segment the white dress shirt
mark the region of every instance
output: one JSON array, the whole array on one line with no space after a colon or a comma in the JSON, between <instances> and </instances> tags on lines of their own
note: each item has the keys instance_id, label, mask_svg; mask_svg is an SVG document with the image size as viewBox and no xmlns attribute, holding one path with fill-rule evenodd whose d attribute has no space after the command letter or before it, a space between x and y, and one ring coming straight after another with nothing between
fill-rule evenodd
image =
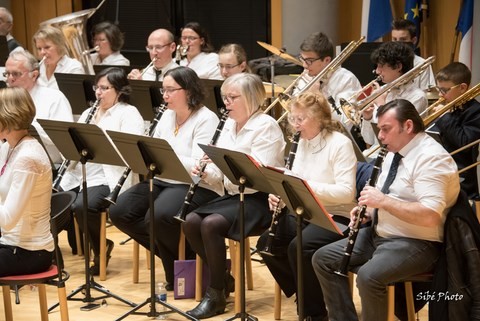
<instances>
[{"instance_id":1,"label":"white dress shirt","mask_svg":"<svg viewBox=\"0 0 480 321\"><path fill-rule=\"evenodd\" d=\"M198 145L199 143L204 144L209 144L216 130L219 120L216 114L212 112L209 108L203 106L192 114L178 130L177 136L175 135L176 121L176 114L174 111L167 109L161 118L156 128L154 136L166 140L172 147L188 174L190 174L192 167L196 165L196 161L202 158L204 154L203 150ZM221 180L218 179L207 182L201 181L199 186L209 189L223 196L223 185ZM164 181L176 184L186 184L184 182L162 179Z\"/></svg>"},{"instance_id":2,"label":"white dress shirt","mask_svg":"<svg viewBox=\"0 0 480 321\"><path fill-rule=\"evenodd\" d=\"M140 135L144 135L144 120L135 106L120 102L107 110L100 120L96 122L94 117L90 123L95 124L103 130L109 130ZM86 166L87 180L87 187L103 185L107 185L112 189L114 188L126 167L93 163L87 162ZM61 187L65 190L69 190L79 185L81 178L81 165L79 162L75 169L69 169L62 180ZM136 182L136 176L131 173L123 186L122 191L127 189ZM80 123L84 123L91 109L89 108L83 112L78 121Z\"/></svg>"},{"instance_id":3,"label":"white dress shirt","mask_svg":"<svg viewBox=\"0 0 480 321\"><path fill-rule=\"evenodd\" d=\"M91 60L93 65L111 65L124 66L128 66L130 65L130 61L126 58L119 52L113 52L113 53L106 57L102 60L101 59L98 53L93 53L89 56L91 56Z\"/></svg>"},{"instance_id":4,"label":"white dress shirt","mask_svg":"<svg viewBox=\"0 0 480 321\"><path fill-rule=\"evenodd\" d=\"M0 146L0 164L6 164L0 180L0 220L1 234L0 243L23 248L32 251L42 250L53 251L54 247L53 237L50 231L50 210L52 178L51 165L43 148L37 140L25 138L11 151L8 142Z\"/></svg>"},{"instance_id":5,"label":"white dress shirt","mask_svg":"<svg viewBox=\"0 0 480 321\"><path fill-rule=\"evenodd\" d=\"M80 74L85 74L85 72L82 64L77 60L64 55L58 62L55 69L54 73L65 73ZM46 72L46 68L45 64L41 64L39 71L40 73L37 80L37 84L43 86L59 90L59 88L54 74L52 75L50 79L47 79Z\"/></svg>"},{"instance_id":6,"label":"white dress shirt","mask_svg":"<svg viewBox=\"0 0 480 321\"><path fill-rule=\"evenodd\" d=\"M270 116L259 111L252 115L245 125L241 129L237 134L236 123L233 119L228 118L216 146L241 152L252 156L255 160L261 164L277 167L284 167L284 155L285 143L282 131L276 121ZM218 177L223 178L225 188L230 195L239 194L238 186L233 183L226 177L224 177L220 170L213 164L209 164L206 170L208 175L206 181L218 179ZM246 187L245 192L247 194L255 193L257 191Z\"/></svg>"},{"instance_id":7,"label":"white dress shirt","mask_svg":"<svg viewBox=\"0 0 480 321\"><path fill-rule=\"evenodd\" d=\"M36 120L41 119L55 120L71 122L74 121L71 107L69 101L61 91L37 85L35 85L29 92L32 98L36 108L36 115L32 124L36 129L53 163L62 163L62 156L47 134Z\"/></svg>"},{"instance_id":8,"label":"white dress shirt","mask_svg":"<svg viewBox=\"0 0 480 321\"><path fill-rule=\"evenodd\" d=\"M155 69L151 65L145 72L142 77L142 80L156 81L156 74ZM164 76L167 71L171 69L177 68L179 66L173 59L170 63L161 68L161 74L158 79L159 81L163 81Z\"/></svg>"},{"instance_id":9,"label":"white dress shirt","mask_svg":"<svg viewBox=\"0 0 480 321\"><path fill-rule=\"evenodd\" d=\"M456 163L446 150L425 132L418 134L403 148L399 152L403 157L400 161L396 177L389 189L389 196L407 202L419 202L424 206L434 211L445 221L447 212L455 203L460 189ZM443 223L435 227L423 227L400 220L383 209L379 209L378 218L377 233L383 237L406 237L434 241L443 241ZM390 152L386 157L382 167L382 171L377 183L377 188L381 189L386 179L394 154Z\"/></svg>"},{"instance_id":10,"label":"white dress shirt","mask_svg":"<svg viewBox=\"0 0 480 321\"><path fill-rule=\"evenodd\" d=\"M349 214L352 208L356 206L355 194L356 192L356 165L357 161L351 140L344 135L335 131L329 134L324 130L311 140L300 139L291 171L292 174L306 180L317 197L322 203L330 214L340 215L350 218Z\"/></svg>"},{"instance_id":11,"label":"white dress shirt","mask_svg":"<svg viewBox=\"0 0 480 321\"><path fill-rule=\"evenodd\" d=\"M414 79L414 81L418 88L425 91L432 87L436 86L435 78L433 73L432 66L431 64L424 72ZM414 60L414 67L415 67L419 65L425 61L425 59L417 55L415 55Z\"/></svg>"},{"instance_id":12,"label":"white dress shirt","mask_svg":"<svg viewBox=\"0 0 480 321\"><path fill-rule=\"evenodd\" d=\"M218 66L219 60L218 54L214 53L207 53L201 52L189 62L186 57L180 61L180 66L185 66L190 68L194 70L197 74L199 78L206 79L212 79L223 80Z\"/></svg>"}]
</instances>

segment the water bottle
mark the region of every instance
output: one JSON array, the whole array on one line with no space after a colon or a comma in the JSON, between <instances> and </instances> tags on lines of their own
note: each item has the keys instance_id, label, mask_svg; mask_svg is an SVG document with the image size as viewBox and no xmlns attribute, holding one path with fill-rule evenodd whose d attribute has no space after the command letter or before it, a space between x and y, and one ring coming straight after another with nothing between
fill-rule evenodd
<instances>
[{"instance_id":1,"label":"water bottle","mask_svg":"<svg viewBox=\"0 0 480 321\"><path fill-rule=\"evenodd\" d=\"M157 300L163 302L167 303L167 293L166 286L164 282L159 282L157 286L157 290L156 297L157 295ZM156 303L156 311L162 313L166 311L166 307L163 305L158 303L157 305ZM166 319L166 314L160 314L157 318L158 320L162 320Z\"/></svg>"}]
</instances>

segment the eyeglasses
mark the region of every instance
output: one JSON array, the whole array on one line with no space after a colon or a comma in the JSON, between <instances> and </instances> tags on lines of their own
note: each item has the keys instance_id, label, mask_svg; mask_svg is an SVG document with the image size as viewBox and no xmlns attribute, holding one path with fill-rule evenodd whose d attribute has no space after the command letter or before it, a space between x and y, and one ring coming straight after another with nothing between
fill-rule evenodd
<instances>
[{"instance_id":1,"label":"eyeglasses","mask_svg":"<svg viewBox=\"0 0 480 321\"><path fill-rule=\"evenodd\" d=\"M99 86L96 85L92 86L92 88L94 91L100 90L98 91L104 92L115 87L111 86Z\"/></svg>"},{"instance_id":2,"label":"eyeglasses","mask_svg":"<svg viewBox=\"0 0 480 321\"><path fill-rule=\"evenodd\" d=\"M292 125L298 124L302 124L310 117L306 116L295 116L289 115L287 118L288 122Z\"/></svg>"},{"instance_id":3,"label":"eyeglasses","mask_svg":"<svg viewBox=\"0 0 480 321\"><path fill-rule=\"evenodd\" d=\"M218 69L223 69L230 70L240 65L240 63L235 65L224 65L219 63L219 64L216 65L220 68Z\"/></svg>"},{"instance_id":4,"label":"eyeglasses","mask_svg":"<svg viewBox=\"0 0 480 321\"><path fill-rule=\"evenodd\" d=\"M322 58L304 58L303 56L299 55L298 58L301 62L306 64L308 66L312 65L315 61L320 60L322 60Z\"/></svg>"},{"instance_id":5,"label":"eyeglasses","mask_svg":"<svg viewBox=\"0 0 480 321\"><path fill-rule=\"evenodd\" d=\"M180 39L183 41L188 41L192 42L198 39L199 39L199 37L191 36L182 36Z\"/></svg>"},{"instance_id":6,"label":"eyeglasses","mask_svg":"<svg viewBox=\"0 0 480 321\"><path fill-rule=\"evenodd\" d=\"M461 84L462 83L455 85L449 88L444 88L437 86L436 87L439 92L440 93L444 95L448 93L451 90L455 88L460 86Z\"/></svg>"},{"instance_id":7,"label":"eyeglasses","mask_svg":"<svg viewBox=\"0 0 480 321\"><path fill-rule=\"evenodd\" d=\"M146 51L149 52L155 51L158 52L162 50L163 48L168 46L172 44L172 42L169 43L164 45L148 46L145 47Z\"/></svg>"},{"instance_id":8,"label":"eyeglasses","mask_svg":"<svg viewBox=\"0 0 480 321\"><path fill-rule=\"evenodd\" d=\"M99 42L105 42L108 40L105 38L95 38L93 39L94 43Z\"/></svg>"},{"instance_id":9,"label":"eyeglasses","mask_svg":"<svg viewBox=\"0 0 480 321\"><path fill-rule=\"evenodd\" d=\"M26 71L24 72L3 72L3 76L6 78L8 78L10 76L15 79L21 77L25 74L29 72L30 71Z\"/></svg>"},{"instance_id":10,"label":"eyeglasses","mask_svg":"<svg viewBox=\"0 0 480 321\"><path fill-rule=\"evenodd\" d=\"M165 94L169 95L176 91L184 89L182 88L160 88L160 92L163 96Z\"/></svg>"},{"instance_id":11,"label":"eyeglasses","mask_svg":"<svg viewBox=\"0 0 480 321\"><path fill-rule=\"evenodd\" d=\"M222 95L221 97L224 102L227 103L231 104L238 98L242 96L240 95L233 96L231 95Z\"/></svg>"}]
</instances>

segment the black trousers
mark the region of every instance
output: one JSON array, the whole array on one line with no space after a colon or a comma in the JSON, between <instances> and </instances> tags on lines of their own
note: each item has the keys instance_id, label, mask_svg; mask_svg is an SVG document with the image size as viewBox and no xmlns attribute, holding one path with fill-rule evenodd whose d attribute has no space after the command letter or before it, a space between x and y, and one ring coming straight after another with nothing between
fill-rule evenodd
<instances>
[{"instance_id":1,"label":"black trousers","mask_svg":"<svg viewBox=\"0 0 480 321\"><path fill-rule=\"evenodd\" d=\"M155 227L154 225L155 233L156 255L161 258L165 272L167 282L173 284L174 278L174 261L178 259L178 247L180 236L181 226L179 221L173 218L178 212L184 201L189 186L184 184L172 184L154 179L153 189L154 207ZM133 186L118 197L116 205L110 207L110 218L113 224L122 231L131 237L144 247L149 248L150 215L149 208L149 181L147 180ZM198 187L191 203L190 211L207 202L219 196L210 190Z\"/></svg>"},{"instance_id":2,"label":"black trousers","mask_svg":"<svg viewBox=\"0 0 480 321\"><path fill-rule=\"evenodd\" d=\"M0 244L0 275L1 277L5 276L27 274L31 274L46 271L51 264L52 264L53 252L49 252L45 250L34 251L30 251L19 247Z\"/></svg>"},{"instance_id":3,"label":"black trousers","mask_svg":"<svg viewBox=\"0 0 480 321\"><path fill-rule=\"evenodd\" d=\"M287 297L291 296L297 292L297 260L296 253L297 249L296 226L296 218L292 215L288 214L281 217L278 224L276 236L273 243L272 250L275 256L261 254L262 258L277 282L280 286ZM304 222L302 231L303 273L304 303L304 311L306 316L326 316L327 312L323 299L322 289L314 271L311 261L313 255L319 248L345 237L308 222ZM257 249L261 250L265 248L268 235L268 231L261 235L257 243Z\"/></svg>"},{"instance_id":4,"label":"black trousers","mask_svg":"<svg viewBox=\"0 0 480 321\"><path fill-rule=\"evenodd\" d=\"M88 205L87 220L87 225L90 243L94 252L95 256L98 256L100 252L100 225L101 221L100 214L103 208L104 200L102 200L110 194L110 188L106 185L102 185L98 186L87 187L87 201ZM72 208L76 216L79 227L82 232L84 232L84 228L83 219L84 215L83 206L83 191L78 193L78 194Z\"/></svg>"}]
</instances>

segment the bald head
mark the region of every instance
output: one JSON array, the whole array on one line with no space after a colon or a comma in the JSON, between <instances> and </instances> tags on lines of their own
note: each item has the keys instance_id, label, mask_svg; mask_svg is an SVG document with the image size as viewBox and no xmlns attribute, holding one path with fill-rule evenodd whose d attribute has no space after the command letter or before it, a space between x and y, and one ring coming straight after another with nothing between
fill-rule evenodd
<instances>
[{"instance_id":1,"label":"bald head","mask_svg":"<svg viewBox=\"0 0 480 321\"><path fill-rule=\"evenodd\" d=\"M147 46L150 55L150 59L156 58L154 65L156 69L161 69L172 61L172 56L176 49L176 45L174 40L174 36L169 30L165 29L155 29L150 35L148 39Z\"/></svg>"},{"instance_id":2,"label":"bald head","mask_svg":"<svg viewBox=\"0 0 480 321\"><path fill-rule=\"evenodd\" d=\"M11 14L6 8L2 7L0 7L0 36L4 36L8 35L11 31L13 24L13 18Z\"/></svg>"}]
</instances>

